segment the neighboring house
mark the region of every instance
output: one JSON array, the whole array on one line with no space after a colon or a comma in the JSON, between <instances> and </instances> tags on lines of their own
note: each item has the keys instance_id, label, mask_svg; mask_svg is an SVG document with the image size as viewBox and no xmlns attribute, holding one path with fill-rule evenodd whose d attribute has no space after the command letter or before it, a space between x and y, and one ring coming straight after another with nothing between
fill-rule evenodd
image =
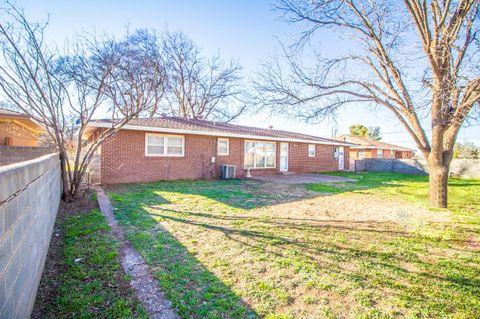
<instances>
[{"instance_id":1,"label":"neighboring house","mask_svg":"<svg viewBox=\"0 0 480 319\"><path fill-rule=\"evenodd\" d=\"M100 182L108 184L116 183L145 182L160 180L219 178L222 164L235 165L235 178L245 177L250 170L251 176L292 172L297 173L337 171L348 167L348 147L352 144L314 136L272 129L266 129L200 120L196 120L173 117L162 117L146 119L133 119L116 134L104 142L99 150L100 164ZM111 122L104 120L97 120L89 123L84 136L90 143L96 139L100 131L111 126Z\"/></svg>"},{"instance_id":2,"label":"neighboring house","mask_svg":"<svg viewBox=\"0 0 480 319\"><path fill-rule=\"evenodd\" d=\"M348 142L356 145L350 147L350 158L351 160L367 158L374 158L397 159L412 159L414 150L406 147L400 146L379 141L372 140L366 137L353 136L349 135L343 135L341 136L337 136L336 140Z\"/></svg>"},{"instance_id":3,"label":"neighboring house","mask_svg":"<svg viewBox=\"0 0 480 319\"><path fill-rule=\"evenodd\" d=\"M9 110L0 108L0 145L5 146L25 146L34 147L38 146L40 134L44 132L43 128L41 127L27 115L19 113Z\"/></svg>"}]
</instances>

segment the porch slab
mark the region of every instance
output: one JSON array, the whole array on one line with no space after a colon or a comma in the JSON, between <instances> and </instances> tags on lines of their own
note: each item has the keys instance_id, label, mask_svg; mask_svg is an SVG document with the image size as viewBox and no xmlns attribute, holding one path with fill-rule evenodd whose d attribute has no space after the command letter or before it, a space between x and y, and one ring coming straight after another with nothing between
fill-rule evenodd
<instances>
[{"instance_id":1,"label":"porch slab","mask_svg":"<svg viewBox=\"0 0 480 319\"><path fill-rule=\"evenodd\" d=\"M333 176L320 174L295 174L291 175L283 175L261 176L255 176L251 179L267 182L290 184L300 184L323 183L350 182L354 182L355 179L337 176Z\"/></svg>"}]
</instances>

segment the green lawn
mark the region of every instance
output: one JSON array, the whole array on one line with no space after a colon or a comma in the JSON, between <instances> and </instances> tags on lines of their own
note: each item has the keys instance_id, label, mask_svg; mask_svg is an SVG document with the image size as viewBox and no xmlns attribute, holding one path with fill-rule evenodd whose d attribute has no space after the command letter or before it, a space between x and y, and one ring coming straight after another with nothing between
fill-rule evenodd
<instances>
[{"instance_id":1,"label":"green lawn","mask_svg":"<svg viewBox=\"0 0 480 319\"><path fill-rule=\"evenodd\" d=\"M335 172L328 175L341 176L356 179L356 183L313 184L307 185L307 188L314 191L330 193L353 192L368 192L383 196L388 196L393 198L400 197L412 202L417 202L427 206L428 204L428 177L393 173L365 172L360 173L350 172ZM478 211L480 204L480 196L478 196L480 188L480 180L476 179L449 178L449 209L456 212L467 211L471 212Z\"/></svg>"},{"instance_id":2,"label":"green lawn","mask_svg":"<svg viewBox=\"0 0 480 319\"><path fill-rule=\"evenodd\" d=\"M49 284L57 286L51 295L43 298L53 298L48 305L37 305L42 307L41 313L35 312L35 316L41 318L148 318L129 286L128 280L120 266L117 251L117 243L109 233L110 229L103 216L97 208L87 213L69 214L61 221L60 230L63 239L60 245L56 269L45 269L51 276L42 278L44 290Z\"/></svg>"},{"instance_id":3,"label":"green lawn","mask_svg":"<svg viewBox=\"0 0 480 319\"><path fill-rule=\"evenodd\" d=\"M355 173L341 173L359 180L354 183L303 186L268 184L252 181L186 181L123 185L110 188L108 192L116 207L115 213L130 240L144 257L179 314L185 318L399 318L479 318L480 308L480 180L450 180L450 210L428 210L425 206L427 195L427 178L397 174Z\"/></svg>"}]
</instances>

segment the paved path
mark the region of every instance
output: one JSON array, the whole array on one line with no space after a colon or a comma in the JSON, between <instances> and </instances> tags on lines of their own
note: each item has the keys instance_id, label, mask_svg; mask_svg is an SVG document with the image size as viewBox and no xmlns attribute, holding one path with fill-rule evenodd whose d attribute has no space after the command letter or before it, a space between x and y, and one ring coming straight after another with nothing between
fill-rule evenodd
<instances>
[{"instance_id":1,"label":"paved path","mask_svg":"<svg viewBox=\"0 0 480 319\"><path fill-rule=\"evenodd\" d=\"M111 202L101 187L95 186L94 188L97 194L97 199L101 210L112 230L114 237L120 242L119 253L122 267L127 275L131 276L130 284L134 290L142 305L152 319L177 319L179 318L173 310L170 302L165 298L165 294L160 290L158 281L152 276L148 266L138 252L125 237L123 231L118 224L114 216Z\"/></svg>"},{"instance_id":2,"label":"paved path","mask_svg":"<svg viewBox=\"0 0 480 319\"><path fill-rule=\"evenodd\" d=\"M279 183L290 184L298 184L321 183L349 182L354 182L356 179L347 178L339 176L334 176L318 174L294 174L290 175L281 175L263 176L259 176L253 177L253 179L262 181Z\"/></svg>"}]
</instances>

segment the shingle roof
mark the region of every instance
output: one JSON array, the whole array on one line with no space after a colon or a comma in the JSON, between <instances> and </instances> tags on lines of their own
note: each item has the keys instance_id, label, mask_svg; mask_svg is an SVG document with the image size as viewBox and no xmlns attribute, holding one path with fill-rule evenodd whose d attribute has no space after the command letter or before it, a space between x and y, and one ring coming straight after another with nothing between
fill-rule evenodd
<instances>
[{"instance_id":1,"label":"shingle roof","mask_svg":"<svg viewBox=\"0 0 480 319\"><path fill-rule=\"evenodd\" d=\"M10 120L17 121L25 125L26 125L37 133L41 133L46 131L45 130L41 124L40 124L29 116L29 115L11 110L2 108L0 108L0 117L6 118Z\"/></svg>"},{"instance_id":2,"label":"shingle roof","mask_svg":"<svg viewBox=\"0 0 480 319\"><path fill-rule=\"evenodd\" d=\"M370 148L376 148L389 149L401 151L413 151L415 150L409 148L393 144L372 140L366 137L353 136L349 135L340 135L342 136L337 136L336 139L340 141L345 141L350 143L357 144L356 148L360 148L362 146Z\"/></svg>"},{"instance_id":3,"label":"shingle roof","mask_svg":"<svg viewBox=\"0 0 480 319\"><path fill-rule=\"evenodd\" d=\"M25 114L24 114L14 111L8 109L0 108L0 116L16 117L25 118L29 118L29 116Z\"/></svg>"},{"instance_id":4,"label":"shingle roof","mask_svg":"<svg viewBox=\"0 0 480 319\"><path fill-rule=\"evenodd\" d=\"M226 136L233 135L252 136L268 138L281 139L307 140L313 142L329 144L349 145L349 143L342 142L316 136L280 130L239 125L227 123L210 121L197 119L189 119L178 117L165 117L145 118L131 119L125 127L125 129L140 129L145 128L145 132L149 128L168 129L197 132L201 135L204 133L211 133L205 135L219 135L226 134ZM94 120L89 123L89 126L96 127L100 127L105 124L111 124L111 120Z\"/></svg>"}]
</instances>

